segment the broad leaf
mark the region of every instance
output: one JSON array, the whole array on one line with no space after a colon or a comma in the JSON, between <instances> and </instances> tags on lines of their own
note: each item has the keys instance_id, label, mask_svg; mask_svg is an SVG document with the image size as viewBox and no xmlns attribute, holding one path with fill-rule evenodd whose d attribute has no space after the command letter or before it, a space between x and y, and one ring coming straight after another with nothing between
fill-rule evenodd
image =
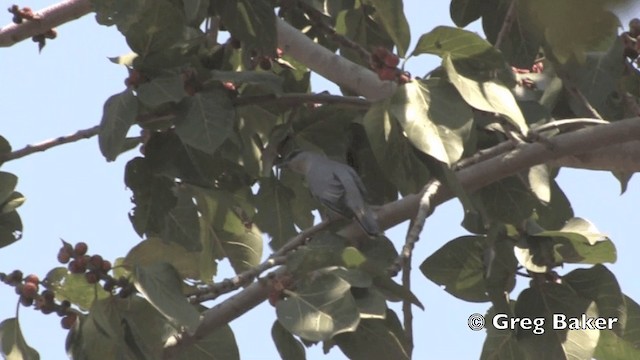
<instances>
[{"instance_id":1,"label":"broad leaf","mask_svg":"<svg viewBox=\"0 0 640 360\"><path fill-rule=\"evenodd\" d=\"M294 224L294 220L292 210L293 192L289 189L285 187L273 177L261 179L260 188L256 197L257 214L254 220L260 228L271 236L271 240L270 244L272 249L278 249L292 237L297 234Z\"/></svg>"},{"instance_id":2,"label":"broad leaf","mask_svg":"<svg viewBox=\"0 0 640 360\"><path fill-rule=\"evenodd\" d=\"M467 103L476 109L492 113L497 113L504 116L508 120L521 132L526 134L528 126L511 90L504 85L497 79L476 79L463 75L457 68L458 64L454 63L452 56L445 55L443 59L443 63L448 75L450 81L456 88Z\"/></svg>"},{"instance_id":3,"label":"broad leaf","mask_svg":"<svg viewBox=\"0 0 640 360\"><path fill-rule=\"evenodd\" d=\"M141 292L150 303L168 319L176 325L185 327L189 333L193 334L199 323L200 315L192 305L188 303L182 292L182 280L176 270L169 263L157 263L150 266L136 266L133 273L136 289Z\"/></svg>"},{"instance_id":4,"label":"broad leaf","mask_svg":"<svg viewBox=\"0 0 640 360\"><path fill-rule=\"evenodd\" d=\"M288 330L284 328L280 322L276 320L271 329L271 335L277 350L282 360L305 360L306 358L305 349L302 343L296 339Z\"/></svg>"},{"instance_id":5,"label":"broad leaf","mask_svg":"<svg viewBox=\"0 0 640 360\"><path fill-rule=\"evenodd\" d=\"M20 217L16 210L9 212L0 214L0 248L7 246L22 238L23 225Z\"/></svg>"},{"instance_id":6,"label":"broad leaf","mask_svg":"<svg viewBox=\"0 0 640 360\"><path fill-rule=\"evenodd\" d=\"M460 27L464 27L476 20L480 18L483 12L483 1L479 0L452 0L450 4L450 14L452 19L456 26Z\"/></svg>"},{"instance_id":7,"label":"broad leaf","mask_svg":"<svg viewBox=\"0 0 640 360\"><path fill-rule=\"evenodd\" d=\"M0 322L0 353L6 360L20 360L24 359L31 360L39 360L40 358L38 352L27 344L20 328L19 322L17 318L10 318Z\"/></svg>"},{"instance_id":8,"label":"broad leaf","mask_svg":"<svg viewBox=\"0 0 640 360\"><path fill-rule=\"evenodd\" d=\"M186 98L180 103L183 109L178 116L175 122L175 130L182 141L186 144L209 154L214 154L220 145L230 136L235 118L236 114L228 97L221 89L216 88L203 92L199 92L192 96Z\"/></svg>"},{"instance_id":9,"label":"broad leaf","mask_svg":"<svg viewBox=\"0 0 640 360\"><path fill-rule=\"evenodd\" d=\"M120 93L112 96L105 102L104 107L103 114L98 135L99 146L102 154L109 161L114 161L121 152L125 144L126 136L130 128L135 122L136 117L138 114L138 102L132 90L128 89Z\"/></svg>"},{"instance_id":10,"label":"broad leaf","mask_svg":"<svg viewBox=\"0 0 640 360\"><path fill-rule=\"evenodd\" d=\"M387 32L396 45L400 57L405 57L410 41L410 29L404 13L402 0L367 0L373 4L377 11L377 15L381 20L384 27Z\"/></svg>"},{"instance_id":11,"label":"broad leaf","mask_svg":"<svg viewBox=\"0 0 640 360\"><path fill-rule=\"evenodd\" d=\"M594 356L598 360L621 359L637 359L640 355L640 306L627 296L624 296L624 307L626 311L624 318L625 327L623 336L620 336L613 331L609 330L601 331L601 336L596 349Z\"/></svg>"},{"instance_id":12,"label":"broad leaf","mask_svg":"<svg viewBox=\"0 0 640 360\"><path fill-rule=\"evenodd\" d=\"M593 356L600 334L599 330L591 329L568 330L569 318L579 318L583 315L589 317L599 317L597 307L594 302L578 296L568 286L551 283L545 283L536 288L525 289L519 296L515 308L515 317L534 319L543 318L544 323L539 326L533 326L529 329L518 327L518 343L525 353L536 354L536 358L545 359L589 359ZM566 316L565 322L561 322L558 316Z\"/></svg>"},{"instance_id":13,"label":"broad leaf","mask_svg":"<svg viewBox=\"0 0 640 360\"><path fill-rule=\"evenodd\" d=\"M532 167L528 170L528 180L530 188L540 201L546 203L550 202L551 198L551 194L550 181L553 181L550 177L548 165L544 164L540 164Z\"/></svg>"},{"instance_id":14,"label":"broad leaf","mask_svg":"<svg viewBox=\"0 0 640 360\"><path fill-rule=\"evenodd\" d=\"M128 252L122 264L132 270L136 266L150 266L158 262L165 262L171 264L178 272L182 278L186 278L206 280L209 279L203 279L200 273L200 265L198 259L201 253L189 251L180 245L172 242L167 242L157 238L149 238L139 243Z\"/></svg>"},{"instance_id":15,"label":"broad leaf","mask_svg":"<svg viewBox=\"0 0 640 360\"><path fill-rule=\"evenodd\" d=\"M174 358L178 360L206 359L219 360L240 360L239 352L234 334L229 325L225 324L214 331L199 339L180 351Z\"/></svg>"},{"instance_id":16,"label":"broad leaf","mask_svg":"<svg viewBox=\"0 0 640 360\"><path fill-rule=\"evenodd\" d=\"M182 74L175 74L175 75L163 77L155 78L148 82L143 83L138 86L136 90L139 100L144 104L151 108L155 108L166 103L177 103L187 96L187 95L184 89L184 80Z\"/></svg>"},{"instance_id":17,"label":"broad leaf","mask_svg":"<svg viewBox=\"0 0 640 360\"><path fill-rule=\"evenodd\" d=\"M4 203L0 203L1 208L0 209L0 214L6 214L12 212L22 205L23 205L26 199L20 192L14 191L7 199Z\"/></svg>"},{"instance_id":18,"label":"broad leaf","mask_svg":"<svg viewBox=\"0 0 640 360\"><path fill-rule=\"evenodd\" d=\"M496 315L503 314L512 315L516 301L511 300L509 303L509 312L500 312L496 311L495 307L491 307L485 316L485 327L487 330L487 336L483 345L482 352L480 356L480 360L518 360L526 358L518 344L515 331L511 331L507 329L497 329L493 325L493 320Z\"/></svg>"},{"instance_id":19,"label":"broad leaf","mask_svg":"<svg viewBox=\"0 0 640 360\"><path fill-rule=\"evenodd\" d=\"M277 37L276 30L276 18L274 10L270 1L266 0L231 0L233 1L216 2L222 23L229 31L234 38L241 40L245 49L254 50L260 55L264 55L271 56L275 54Z\"/></svg>"},{"instance_id":20,"label":"broad leaf","mask_svg":"<svg viewBox=\"0 0 640 360\"><path fill-rule=\"evenodd\" d=\"M363 319L360 323L356 331L337 335L334 339L343 352L349 359L356 360L382 360L393 359L395 360L410 359L409 352L409 347L401 324L396 314L391 310L387 310L385 319Z\"/></svg>"},{"instance_id":21,"label":"broad leaf","mask_svg":"<svg viewBox=\"0 0 640 360\"><path fill-rule=\"evenodd\" d=\"M58 267L51 270L42 281L46 288L54 291L57 301L67 300L73 304L77 305L81 310L89 310L94 302L94 301L106 298L110 296L99 284L89 284L86 280L84 274L75 274L69 273L65 267Z\"/></svg>"},{"instance_id":22,"label":"broad leaf","mask_svg":"<svg viewBox=\"0 0 640 360\"><path fill-rule=\"evenodd\" d=\"M9 198L9 197L14 191L18 181L18 177L13 174L6 172L0 171L0 204L5 203Z\"/></svg>"},{"instance_id":23,"label":"broad leaf","mask_svg":"<svg viewBox=\"0 0 640 360\"><path fill-rule=\"evenodd\" d=\"M487 288L484 279L484 265L483 261L484 247L484 238L473 236L463 236L450 241L430 256L421 264L420 269L427 278L440 286L444 286L444 290L448 292L454 296L466 301L475 302L484 302L489 300L487 293Z\"/></svg>"},{"instance_id":24,"label":"broad leaf","mask_svg":"<svg viewBox=\"0 0 640 360\"><path fill-rule=\"evenodd\" d=\"M199 218L196 206L190 193L178 187L176 192L177 202L174 208L171 209L166 216L165 226L163 231L161 237L165 242L172 242L180 245L185 249L191 251L199 251L203 248L200 239Z\"/></svg>"},{"instance_id":25,"label":"broad leaf","mask_svg":"<svg viewBox=\"0 0 640 360\"><path fill-rule=\"evenodd\" d=\"M613 325L613 329L609 329L620 335L624 333L627 313L626 309L624 296L614 274L603 265L598 264L588 269L576 269L567 274L562 277L562 281L579 295L596 303L600 317L609 318L615 318L620 319Z\"/></svg>"},{"instance_id":26,"label":"broad leaf","mask_svg":"<svg viewBox=\"0 0 640 360\"><path fill-rule=\"evenodd\" d=\"M355 331L360 319L354 298L351 296L349 283L336 275L326 273L298 286L297 291L286 291L287 298L278 302L275 307L278 319L285 328L292 333L310 341L320 341L327 340L338 334L345 332Z\"/></svg>"},{"instance_id":27,"label":"broad leaf","mask_svg":"<svg viewBox=\"0 0 640 360\"><path fill-rule=\"evenodd\" d=\"M472 125L473 115L470 109L451 86L442 80L429 80L415 81L398 88L397 92L392 98L389 110L402 126L405 134L414 146L423 152L449 165L459 160L464 150L464 143L467 139Z\"/></svg>"}]
</instances>

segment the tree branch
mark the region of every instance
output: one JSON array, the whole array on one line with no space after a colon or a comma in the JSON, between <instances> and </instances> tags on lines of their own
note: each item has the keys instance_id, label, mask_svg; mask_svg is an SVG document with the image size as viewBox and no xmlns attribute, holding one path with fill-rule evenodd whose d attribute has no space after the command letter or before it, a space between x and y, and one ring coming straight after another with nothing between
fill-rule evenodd
<instances>
[{"instance_id":1,"label":"tree branch","mask_svg":"<svg viewBox=\"0 0 640 360\"><path fill-rule=\"evenodd\" d=\"M43 9L35 13L41 18L37 20L25 21L20 24L11 23L1 28L0 29L0 47L8 47L39 34L43 34L48 30L56 27L85 15L92 10L89 0L66 0Z\"/></svg>"},{"instance_id":2,"label":"tree branch","mask_svg":"<svg viewBox=\"0 0 640 360\"><path fill-rule=\"evenodd\" d=\"M305 94L294 93L290 94L281 94L283 95L270 94L250 96L243 96L233 99L232 101L235 106L245 106L265 103L290 106L293 105L298 105L306 103L325 104L339 104L362 108L367 108L371 106L371 101L359 97L325 94Z\"/></svg>"},{"instance_id":3,"label":"tree branch","mask_svg":"<svg viewBox=\"0 0 640 360\"><path fill-rule=\"evenodd\" d=\"M549 139L553 150L545 144L537 143L528 143L517 145L515 149L501 156L493 157L458 171L457 176L462 186L468 191L472 192L491 183L517 173L532 166L575 154L585 153L619 143L640 139L640 116L604 125L595 126L556 136ZM245 313L265 300L271 287L263 280L250 285L240 292L204 312L200 327L195 332L200 336L204 336L223 324L226 324ZM418 209L420 195L413 194L381 207L377 213L381 228L388 229L415 216ZM367 236L357 224L352 223L339 232L340 236L366 241ZM432 206L445 202L452 197L451 192L445 189L434 196ZM284 273L286 267L281 267L275 273Z\"/></svg>"},{"instance_id":4,"label":"tree branch","mask_svg":"<svg viewBox=\"0 0 640 360\"><path fill-rule=\"evenodd\" d=\"M82 139L86 139L95 136L98 132L101 126L97 125L88 129L80 130L73 134L65 136L61 136L57 138L44 141L40 143L32 145L29 145L19 150L4 154L0 154L0 163L2 163L20 158L37 152L41 152L53 147L60 145L77 141Z\"/></svg>"}]
</instances>

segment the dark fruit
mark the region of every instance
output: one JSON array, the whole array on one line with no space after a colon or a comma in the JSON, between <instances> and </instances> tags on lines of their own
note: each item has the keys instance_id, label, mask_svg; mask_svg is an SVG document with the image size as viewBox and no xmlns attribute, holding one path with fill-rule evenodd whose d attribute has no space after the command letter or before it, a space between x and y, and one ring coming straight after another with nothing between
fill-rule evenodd
<instances>
[{"instance_id":1,"label":"dark fruit","mask_svg":"<svg viewBox=\"0 0 640 360\"><path fill-rule=\"evenodd\" d=\"M76 256L82 256L86 254L88 249L88 245L86 243L82 242L75 244L74 251Z\"/></svg>"},{"instance_id":2,"label":"dark fruit","mask_svg":"<svg viewBox=\"0 0 640 360\"><path fill-rule=\"evenodd\" d=\"M89 272L85 274L86 281L90 284L94 284L98 282L99 278L97 274L93 272Z\"/></svg>"},{"instance_id":3,"label":"dark fruit","mask_svg":"<svg viewBox=\"0 0 640 360\"><path fill-rule=\"evenodd\" d=\"M67 252L64 248L59 251L57 258L60 263L65 264L69 262L71 257L71 253Z\"/></svg>"},{"instance_id":4,"label":"dark fruit","mask_svg":"<svg viewBox=\"0 0 640 360\"><path fill-rule=\"evenodd\" d=\"M14 270L9 276L8 280L12 283L18 283L22 281L23 277L23 273L19 270Z\"/></svg>"},{"instance_id":5,"label":"dark fruit","mask_svg":"<svg viewBox=\"0 0 640 360\"><path fill-rule=\"evenodd\" d=\"M15 15L14 15L12 19L12 21L16 24L21 24L23 21L22 17Z\"/></svg>"},{"instance_id":6,"label":"dark fruit","mask_svg":"<svg viewBox=\"0 0 640 360\"><path fill-rule=\"evenodd\" d=\"M105 273L111 270L112 266L112 265L108 260L104 260L102 263L101 267L103 272L105 272Z\"/></svg>"},{"instance_id":7,"label":"dark fruit","mask_svg":"<svg viewBox=\"0 0 640 360\"><path fill-rule=\"evenodd\" d=\"M103 259L100 255L92 255L89 261L91 268L96 269L101 269L102 265Z\"/></svg>"},{"instance_id":8,"label":"dark fruit","mask_svg":"<svg viewBox=\"0 0 640 360\"><path fill-rule=\"evenodd\" d=\"M30 274L25 278L25 282L30 283L32 283L37 285L39 283L39 279L37 275L33 274Z\"/></svg>"},{"instance_id":9,"label":"dark fruit","mask_svg":"<svg viewBox=\"0 0 640 360\"><path fill-rule=\"evenodd\" d=\"M54 302L55 294L53 291L49 290L44 290L46 291L43 291L42 295L46 303L52 303Z\"/></svg>"},{"instance_id":10,"label":"dark fruit","mask_svg":"<svg viewBox=\"0 0 640 360\"><path fill-rule=\"evenodd\" d=\"M20 298L20 302L23 306L28 307L32 305L34 300L33 298L29 297L21 296Z\"/></svg>"},{"instance_id":11,"label":"dark fruit","mask_svg":"<svg viewBox=\"0 0 640 360\"><path fill-rule=\"evenodd\" d=\"M61 325L63 329L71 329L75 323L77 319L77 315L73 313L67 315L61 319Z\"/></svg>"},{"instance_id":12,"label":"dark fruit","mask_svg":"<svg viewBox=\"0 0 640 360\"><path fill-rule=\"evenodd\" d=\"M22 289L22 296L28 298L32 299L36 296L38 291L38 285L30 282L26 282L28 283L25 283Z\"/></svg>"}]
</instances>

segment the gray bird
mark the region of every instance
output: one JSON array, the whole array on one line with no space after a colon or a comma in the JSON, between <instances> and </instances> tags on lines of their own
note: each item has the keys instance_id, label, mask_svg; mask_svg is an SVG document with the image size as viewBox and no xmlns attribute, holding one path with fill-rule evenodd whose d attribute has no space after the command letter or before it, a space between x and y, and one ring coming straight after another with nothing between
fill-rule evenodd
<instances>
[{"instance_id":1,"label":"gray bird","mask_svg":"<svg viewBox=\"0 0 640 360\"><path fill-rule=\"evenodd\" d=\"M355 218L366 233L372 236L382 234L375 214L370 208L363 198L366 190L360 178L353 168L345 164L332 160L321 154L307 151L294 151L286 157L280 166L285 166L297 173L304 175L310 191L314 197L331 210L349 219Z\"/></svg>"}]
</instances>

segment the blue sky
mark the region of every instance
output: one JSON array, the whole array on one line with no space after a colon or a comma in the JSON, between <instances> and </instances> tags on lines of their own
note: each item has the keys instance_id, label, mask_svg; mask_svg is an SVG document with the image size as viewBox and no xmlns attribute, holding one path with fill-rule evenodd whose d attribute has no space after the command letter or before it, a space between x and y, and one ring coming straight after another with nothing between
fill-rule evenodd
<instances>
[{"instance_id":1,"label":"blue sky","mask_svg":"<svg viewBox=\"0 0 640 360\"><path fill-rule=\"evenodd\" d=\"M25 228L24 239L0 251L0 271L7 272L17 269L42 275L57 265L56 256L62 238L71 243L88 242L90 253L98 253L111 260L123 255L140 240L131 227L127 214L131 208L130 195L123 182L124 164L138 154L137 150L124 154L114 163L107 163L99 152L96 138L92 138L56 148L5 164L1 170L19 175L18 190L27 196L27 202L19 209ZM101 119L103 103L110 95L124 90L125 68L110 63L106 58L130 52L123 38L115 29L99 26L91 14L58 28L59 36L39 54L34 43L26 41L13 47L0 50L0 80L3 86L0 114L0 133L10 141L14 149L96 125ZM462 219L461 207L454 200L438 208L427 223L414 257L413 287L415 293L425 305L425 312L415 308L415 359L444 358L467 359L478 358L486 333L470 331L466 325L467 317L474 312L485 313L489 304L472 304L457 300L423 277L417 268L422 260L449 240L466 233L459 225ZM640 242L636 236L637 207L640 202L640 184L633 178L626 194L619 196L619 185L611 174L603 172L563 170L559 177L560 184L571 201L576 215L590 220L613 240L618 250L618 262L608 267L616 274L624 292L640 302L636 256L640 251ZM231 323L237 339L243 359L278 359L269 330L275 318L275 309L264 303L245 316ZM65 359L64 346L65 331L60 328L59 317L21 308L20 318L27 341L40 352L42 359ZM410 0L404 3L415 43L418 37L438 25L449 24L448 1L427 2ZM0 284L0 320L14 316L16 297L12 288ZM407 62L408 71L421 76L438 64L438 58L422 56ZM308 359L345 359L340 351L334 348L327 357L318 346L307 351ZM399 246L403 242L406 228L405 224L386 233ZM334 88L316 78L313 83L315 92ZM36 10L54 2L32 0L29 5ZM626 24L631 15L624 14L622 23ZM8 12L3 21L11 21ZM225 263L225 274L230 274Z\"/></svg>"}]
</instances>

